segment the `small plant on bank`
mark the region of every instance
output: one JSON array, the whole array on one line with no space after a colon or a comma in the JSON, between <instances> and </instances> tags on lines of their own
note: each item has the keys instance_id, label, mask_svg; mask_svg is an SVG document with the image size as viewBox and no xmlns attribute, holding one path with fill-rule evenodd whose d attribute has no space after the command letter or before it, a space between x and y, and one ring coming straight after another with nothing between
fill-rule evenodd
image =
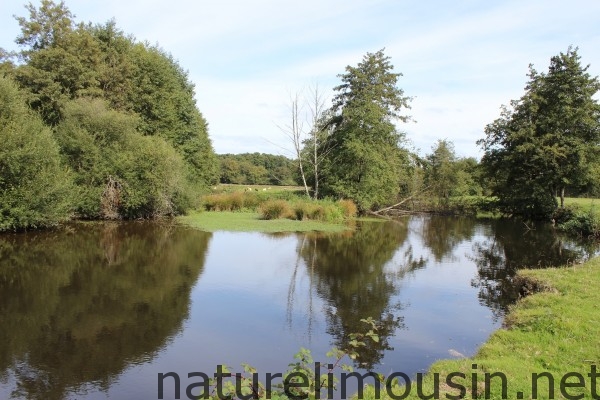
<instances>
[{"instance_id":1,"label":"small plant on bank","mask_svg":"<svg viewBox=\"0 0 600 400\"><path fill-rule=\"evenodd\" d=\"M243 372L233 372L227 366L218 366L217 372L218 378L210 378L208 382L208 394L205 386L205 393L201 394L198 398L213 399L243 400L258 399L311 399L322 398L323 391L327 391L326 398L333 398L332 394L337 388L338 378L333 374L338 369L349 373L354 372L352 365L343 362L346 357L354 361L358 356L362 347L366 347L366 341L380 342L377 323L370 317L361 321L369 325L370 329L365 333L357 333L349 335L350 340L344 349L333 348L325 355L330 359L329 363L315 362L309 349L302 348L294 357L294 361L288 365L288 370L280 375L283 381L272 386L262 382L256 369L247 364L242 364ZM380 381L384 381L383 376L378 375Z\"/></svg>"}]
</instances>

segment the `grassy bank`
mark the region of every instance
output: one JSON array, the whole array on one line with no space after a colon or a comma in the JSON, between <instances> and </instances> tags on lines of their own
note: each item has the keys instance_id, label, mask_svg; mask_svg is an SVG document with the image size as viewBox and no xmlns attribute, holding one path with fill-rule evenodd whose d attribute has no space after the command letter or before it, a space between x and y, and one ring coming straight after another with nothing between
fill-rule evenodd
<instances>
[{"instance_id":1,"label":"grassy bank","mask_svg":"<svg viewBox=\"0 0 600 400\"><path fill-rule=\"evenodd\" d=\"M337 232L348 229L356 217L357 209L355 204L349 200L312 200L298 194L295 187L258 190L254 188L235 185L224 187L219 187L210 194L203 196L201 210L177 218L177 222L207 231L216 231L220 230L233 231L284 232L316 231Z\"/></svg>"},{"instance_id":2,"label":"grassy bank","mask_svg":"<svg viewBox=\"0 0 600 400\"><path fill-rule=\"evenodd\" d=\"M600 314L598 310L600 299L600 257L584 264L566 268L522 271L518 277L524 282L530 282L529 287L542 288L541 292L526 297L516 304L507 316L505 322L506 328L495 332L473 358L439 361L433 365L423 381L421 395L417 392L416 381L412 382L409 399L426 398L422 395L433 394L436 374L439 378L439 398L538 399L560 398L573 399L598 399L600 395ZM409 388L396 386L391 388L396 396L400 396ZM592 370L596 365L598 372L593 389ZM373 387L364 396L374 398ZM486 385L486 373L495 375L489 377L489 384ZM390 398L384 389L381 398ZM472 385L472 378L475 374L477 383ZM452 377L450 384L445 379ZM532 389L537 385L537 393ZM465 380L458 374L464 374ZM535 380L533 374L539 374Z\"/></svg>"},{"instance_id":3,"label":"grassy bank","mask_svg":"<svg viewBox=\"0 0 600 400\"><path fill-rule=\"evenodd\" d=\"M177 217L179 223L205 231L224 231L269 232L302 232L311 231L340 232L349 229L350 225L342 223L332 223L317 221L304 221L285 219L279 219L267 220L261 219L260 214L256 212L205 211L203 212L193 212L188 215Z\"/></svg>"}]
</instances>

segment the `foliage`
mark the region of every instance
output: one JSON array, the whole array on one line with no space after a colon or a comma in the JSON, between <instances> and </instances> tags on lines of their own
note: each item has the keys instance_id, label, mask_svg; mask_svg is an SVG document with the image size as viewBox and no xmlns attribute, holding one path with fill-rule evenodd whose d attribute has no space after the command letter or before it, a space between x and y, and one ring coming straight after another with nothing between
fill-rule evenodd
<instances>
[{"instance_id":1,"label":"foliage","mask_svg":"<svg viewBox=\"0 0 600 400\"><path fill-rule=\"evenodd\" d=\"M575 205L571 205L558 209L554 216L553 216L559 230L573 235L587 237L600 237L600 218L591 206L588 210L584 210Z\"/></svg>"},{"instance_id":2,"label":"foliage","mask_svg":"<svg viewBox=\"0 0 600 400\"><path fill-rule=\"evenodd\" d=\"M282 155L277 155L258 153L244 153L242 154L225 154L217 155L220 165L220 182L228 184L263 185L296 185L297 167L293 161Z\"/></svg>"},{"instance_id":3,"label":"foliage","mask_svg":"<svg viewBox=\"0 0 600 400\"><path fill-rule=\"evenodd\" d=\"M102 98L107 101L109 108L138 116L136 129L146 135L163 137L183 158L189 170L185 179L195 186L205 186L216 181L217 170L215 156L208 135L207 123L197 108L194 97L194 86L190 81L187 73L168 53L156 46L138 42L118 29L113 20L98 26L74 22L74 17L63 2L57 4L49 0L43 0L39 8L28 5L29 18L17 17L22 31L16 42L23 47L19 55L24 62L11 72L21 86L29 92L29 102L34 109L39 111L46 123L53 126L57 125L63 120L66 104L73 100L84 97Z\"/></svg>"},{"instance_id":4,"label":"foliage","mask_svg":"<svg viewBox=\"0 0 600 400\"><path fill-rule=\"evenodd\" d=\"M72 192L71 176L66 168L61 165L58 147L49 129L45 127L39 117L30 111L26 105L24 95L10 79L0 76L0 140L2 144L0 148L0 231L25 229L52 226L68 218L70 206L69 198Z\"/></svg>"},{"instance_id":5,"label":"foliage","mask_svg":"<svg viewBox=\"0 0 600 400\"><path fill-rule=\"evenodd\" d=\"M133 61L131 89L127 94L127 109L136 112L141 118L140 130L145 134L160 136L173 146L183 157L190 169L188 179L199 186L217 182L217 163L208 134L207 122L197 108L194 97L194 85L190 82L187 74L172 57L157 47L136 43L131 49L131 57Z\"/></svg>"},{"instance_id":6,"label":"foliage","mask_svg":"<svg viewBox=\"0 0 600 400\"><path fill-rule=\"evenodd\" d=\"M78 193L76 200L75 209L80 217L89 218L130 218L153 217L180 213L190 205L191 192L187 191L185 182L186 168L181 156L163 140L157 137L145 137L136 131L137 117L108 109L105 103L100 100L79 99L66 105L64 119L56 129L56 136L66 163L73 169Z\"/></svg>"},{"instance_id":7,"label":"foliage","mask_svg":"<svg viewBox=\"0 0 600 400\"><path fill-rule=\"evenodd\" d=\"M324 163L322 171L323 182L323 194L341 198L349 198L355 201L360 210L367 210L394 200L399 190L401 172L406 166L408 161L406 152L399 146L404 136L395 129L394 120L398 119L405 121L409 118L400 114L408 106L409 98L403 96L403 91L396 86L400 74L392 72L393 66L381 50L375 53L367 53L357 67L346 66L346 73L341 75L342 84L333 89L338 93L334 96L332 111L333 117L329 123L333 129L327 141L327 145L331 149Z\"/></svg>"},{"instance_id":8,"label":"foliage","mask_svg":"<svg viewBox=\"0 0 600 400\"><path fill-rule=\"evenodd\" d=\"M352 200L342 200L335 202L327 199L317 200L308 200L293 192L287 191L265 191L257 192L251 191L236 191L228 193L213 193L202 197L203 208L208 211L258 211L262 218L268 220L283 218L293 219L301 221L308 220L322 221L332 223L339 223L356 216L357 208Z\"/></svg>"},{"instance_id":9,"label":"foliage","mask_svg":"<svg viewBox=\"0 0 600 400\"><path fill-rule=\"evenodd\" d=\"M358 210L358 209L355 203L351 200L345 199L341 199L338 203L343 212L344 217L347 218L351 218L356 217Z\"/></svg>"},{"instance_id":10,"label":"foliage","mask_svg":"<svg viewBox=\"0 0 600 400\"><path fill-rule=\"evenodd\" d=\"M5 223L3 227L29 227L50 225L66 216L65 205L70 197L77 216L87 218L144 218L182 213L191 206L199 191L217 180L217 163L208 134L207 123L197 108L194 97L194 87L187 74L169 54L156 46L138 42L118 29L113 21L97 26L75 22L74 17L64 2L56 3L51 0L42 0L39 6L27 5L28 17L16 17L22 31L16 40L22 49L17 55L0 50L1 73L12 77L23 91L22 100L41 116L42 122L52 129L62 155L62 162L53 154L56 150L50 131L34 117L18 129L32 131L21 135L12 127L3 132L12 144L4 148L7 160L14 160L13 168L23 160L24 145L17 146L16 135L30 142L27 157L41 158L29 164L39 169L47 184L37 184L38 191L14 192L18 185L13 185L12 192L3 191L6 218L21 215L20 219ZM76 191L68 193L54 185L61 181L68 182L66 167L72 168ZM31 119L23 110L18 119ZM34 207L40 214L26 216ZM39 132L34 140L29 137L34 131ZM47 196L54 196L57 200L50 201ZM11 179L7 170L5 180ZM62 191L60 196L52 190Z\"/></svg>"},{"instance_id":11,"label":"foliage","mask_svg":"<svg viewBox=\"0 0 600 400\"><path fill-rule=\"evenodd\" d=\"M598 79L589 75L587 68L582 66L576 49L569 48L567 52L551 58L548 73L539 73L530 66L529 79L525 93L520 100L511 102L511 107L503 107L501 117L486 127L486 138L479 141L485 152L482 162L486 176L491 182L494 194L498 196L504 212L511 214L521 214L528 217L549 218L557 206L555 195L559 192L562 200L566 186L582 186L590 181L592 162L597 154L600 137L600 106L594 98L600 87Z\"/></svg>"},{"instance_id":12,"label":"foliage","mask_svg":"<svg viewBox=\"0 0 600 400\"><path fill-rule=\"evenodd\" d=\"M245 209L254 210L259 205L258 195L253 192L246 193L237 191L232 193L220 193L210 194L202 197L202 204L207 211L240 211Z\"/></svg>"},{"instance_id":13,"label":"foliage","mask_svg":"<svg viewBox=\"0 0 600 400\"><path fill-rule=\"evenodd\" d=\"M446 140L439 140L432 149L433 153L426 157L427 162L424 179L425 183L433 194L442 202L447 203L458 182L457 170L455 169L456 157L453 143Z\"/></svg>"}]
</instances>

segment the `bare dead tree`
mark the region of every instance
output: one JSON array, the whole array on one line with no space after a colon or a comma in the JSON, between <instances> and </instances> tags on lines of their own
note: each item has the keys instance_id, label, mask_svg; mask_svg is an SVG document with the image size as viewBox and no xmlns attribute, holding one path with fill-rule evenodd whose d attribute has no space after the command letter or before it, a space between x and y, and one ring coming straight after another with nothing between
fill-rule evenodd
<instances>
[{"instance_id":1,"label":"bare dead tree","mask_svg":"<svg viewBox=\"0 0 600 400\"><path fill-rule=\"evenodd\" d=\"M289 138L292 144L305 190L307 196L310 198L310 193L306 178L302 157L302 149L303 139L305 136L304 128L301 116L302 108L299 101L300 96L297 91L294 95L290 95L291 123L283 126L278 126L281 131Z\"/></svg>"},{"instance_id":2,"label":"bare dead tree","mask_svg":"<svg viewBox=\"0 0 600 400\"><path fill-rule=\"evenodd\" d=\"M291 123L283 126L278 126L281 131L290 139L297 162L303 185L307 196L315 199L319 197L320 168L322 163L333 148L329 139L331 125L327 123L327 109L325 103L325 96L316 83L310 87L308 98L301 98L301 94L297 92L290 96ZM312 189L309 185L307 177L312 172L313 176ZM305 130L305 123L310 127Z\"/></svg>"},{"instance_id":3,"label":"bare dead tree","mask_svg":"<svg viewBox=\"0 0 600 400\"><path fill-rule=\"evenodd\" d=\"M122 186L120 182L112 176L108 176L107 182L105 187L101 196L101 212L104 218L113 220L120 219L119 208L121 197Z\"/></svg>"},{"instance_id":4,"label":"bare dead tree","mask_svg":"<svg viewBox=\"0 0 600 400\"><path fill-rule=\"evenodd\" d=\"M306 142L311 154L310 161L313 171L313 198L317 199L319 194L320 170L321 164L331 151L333 147L328 139L329 133L329 128L326 122L327 109L325 105L324 96L317 83L309 88L309 109L311 121L310 120L311 127L308 140Z\"/></svg>"}]
</instances>

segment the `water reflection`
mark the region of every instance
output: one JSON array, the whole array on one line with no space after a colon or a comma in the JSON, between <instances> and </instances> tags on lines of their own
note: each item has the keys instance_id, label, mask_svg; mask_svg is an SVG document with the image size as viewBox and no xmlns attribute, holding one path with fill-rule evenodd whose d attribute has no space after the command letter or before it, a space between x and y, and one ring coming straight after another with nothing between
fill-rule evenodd
<instances>
[{"instance_id":1,"label":"water reflection","mask_svg":"<svg viewBox=\"0 0 600 400\"><path fill-rule=\"evenodd\" d=\"M479 296L480 301L492 310L496 318L502 317L509 307L519 297L518 290L512 283L512 279L518 269L529 268L543 268L556 266L567 265L587 259L596 253L597 245L591 242L585 242L557 234L549 224L535 223L524 223L520 221L508 220L490 220L485 226L485 232L473 241L473 248L472 259L477 265L477 276L473 278L472 285L480 289Z\"/></svg>"},{"instance_id":2,"label":"water reflection","mask_svg":"<svg viewBox=\"0 0 600 400\"><path fill-rule=\"evenodd\" d=\"M436 262L441 262L444 258L453 256L455 248L461 243L469 240L473 237L477 223L477 219L466 217L459 217L451 218L444 216L429 216L422 217L421 230L423 245L430 250L433 257Z\"/></svg>"},{"instance_id":3,"label":"water reflection","mask_svg":"<svg viewBox=\"0 0 600 400\"><path fill-rule=\"evenodd\" d=\"M31 399L63 399L67 393L89 383L105 390L128 365L150 361L182 327L182 322L188 317L190 289L203 271L204 257L212 234L155 224L132 223L128 224L80 224L71 226L68 233L62 232L0 236L0 369L5 381L10 378L15 381L13 396Z\"/></svg>"},{"instance_id":4,"label":"water reflection","mask_svg":"<svg viewBox=\"0 0 600 400\"><path fill-rule=\"evenodd\" d=\"M327 322L327 331L334 339L335 346L344 349L351 333L365 333L370 327L360 320L371 316L379 326L380 341L376 343L367 340L367 346L361 349L360 355L356 361L361 366L368 369L379 363L386 350L392 350L388 338L403 326L401 312L402 304L393 302L392 297L397 294L403 275L423 266L424 260L413 260L409 250L403 265L398 265L391 271L384 268L407 238L408 226L406 222L397 221L364 225L355 231L340 235L306 234L300 242L299 251L310 274L312 282L317 294L325 303L324 312Z\"/></svg>"},{"instance_id":5,"label":"water reflection","mask_svg":"<svg viewBox=\"0 0 600 400\"><path fill-rule=\"evenodd\" d=\"M449 357L450 348L470 356L499 324L499 319L513 300L510 280L517 268L564 264L593 254L596 249L557 235L549 225L528 226L514 221L425 216L415 216L392 222L360 223L355 230L341 234L273 234L219 232L214 234L150 223L102 224L77 224L62 232L0 236L0 395L32 399L91 398L156 398L156 372L175 371L185 378L190 371L213 372L217 363L235 367L246 362L262 371L283 372L300 347L310 348L318 360L334 345L344 349L351 333L364 332L370 327L359 320L372 316L381 326L379 343L370 342L357 361L357 366L388 374L394 370L413 376L437 359Z\"/></svg>"}]
</instances>

